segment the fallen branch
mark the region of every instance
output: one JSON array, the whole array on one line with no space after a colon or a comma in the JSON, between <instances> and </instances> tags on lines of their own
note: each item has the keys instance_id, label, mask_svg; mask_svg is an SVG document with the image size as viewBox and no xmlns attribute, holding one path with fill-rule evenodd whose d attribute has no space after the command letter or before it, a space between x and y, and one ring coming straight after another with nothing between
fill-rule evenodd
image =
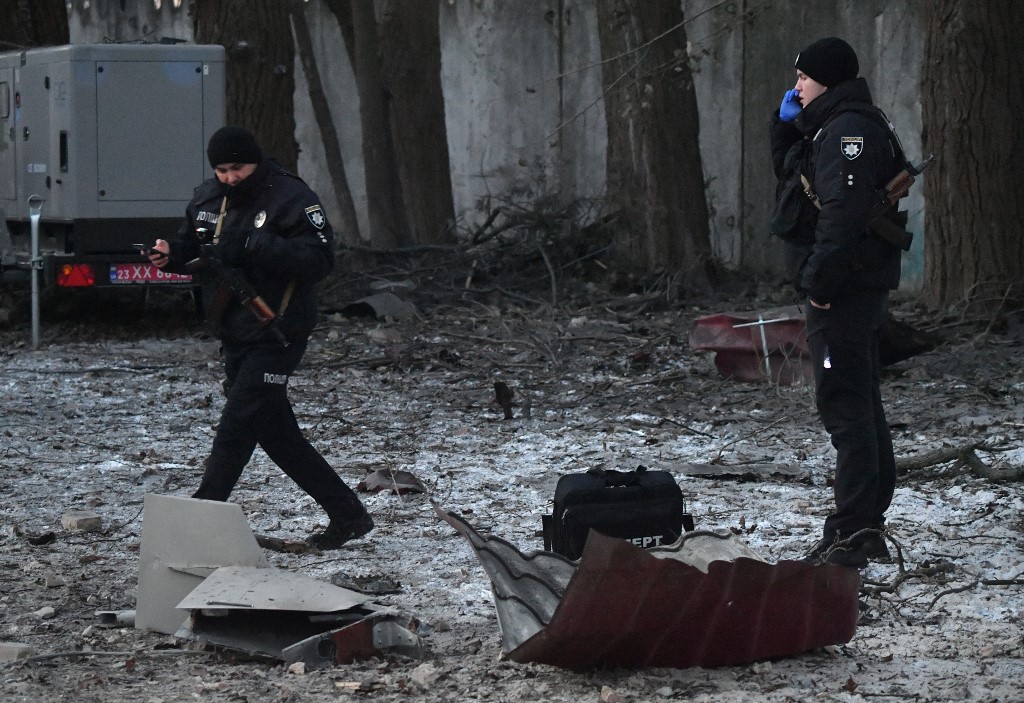
<instances>
[{"instance_id":1,"label":"fallen branch","mask_svg":"<svg viewBox=\"0 0 1024 703\"><path fill-rule=\"evenodd\" d=\"M1018 481L1024 479L1024 468L1016 468L1012 467L1005 469L999 469L986 465L974 451L970 450L965 452L960 458L969 468L974 475L992 481Z\"/></svg>"},{"instance_id":2,"label":"fallen branch","mask_svg":"<svg viewBox=\"0 0 1024 703\"><path fill-rule=\"evenodd\" d=\"M629 424L649 428L659 428L666 424L670 424L681 429L683 429L692 434L698 435L710 438L715 438L715 436L692 427L667 417L661 417L655 422L643 422L636 419L631 419Z\"/></svg>"},{"instance_id":3,"label":"fallen branch","mask_svg":"<svg viewBox=\"0 0 1024 703\"><path fill-rule=\"evenodd\" d=\"M1000 469L989 466L979 457L976 450L999 451L981 442L970 442L958 447L946 447L910 457L901 457L896 460L897 473L903 475L941 464L955 461L967 467L974 476L992 481L1019 481L1024 479L1024 467L1012 467L1005 469Z\"/></svg>"},{"instance_id":4,"label":"fallen branch","mask_svg":"<svg viewBox=\"0 0 1024 703\"><path fill-rule=\"evenodd\" d=\"M971 590L980 585L993 586L999 586L1024 585L1024 579L1016 578L1011 579L980 579L966 585L945 590L936 595L929 605L928 610L934 607L940 599L946 596Z\"/></svg>"},{"instance_id":5,"label":"fallen branch","mask_svg":"<svg viewBox=\"0 0 1024 703\"><path fill-rule=\"evenodd\" d=\"M955 571L955 566L949 562L939 562L931 566L923 567L907 571L903 566L901 558L900 569L891 583L881 582L862 588L861 593L866 596L879 595L883 593L895 593L904 582L914 578L927 578L941 574L949 573Z\"/></svg>"},{"instance_id":6,"label":"fallen branch","mask_svg":"<svg viewBox=\"0 0 1024 703\"><path fill-rule=\"evenodd\" d=\"M538 242L537 247L548 270L551 290L551 304L553 308L558 306L558 285L556 273L549 257L542 244Z\"/></svg>"},{"instance_id":7,"label":"fallen branch","mask_svg":"<svg viewBox=\"0 0 1024 703\"><path fill-rule=\"evenodd\" d=\"M1006 289L1003 295L999 305L995 307L990 317L987 325L985 329L974 341L974 345L979 345L987 339L996 323L999 318L1003 313L1007 300L1014 288L1014 284L1010 284Z\"/></svg>"},{"instance_id":8,"label":"fallen branch","mask_svg":"<svg viewBox=\"0 0 1024 703\"><path fill-rule=\"evenodd\" d=\"M656 293L632 294L618 297L583 307L579 310L580 314L593 310L599 310L612 311L616 309L637 305L645 304L659 299L663 297L663 292L654 292Z\"/></svg>"},{"instance_id":9,"label":"fallen branch","mask_svg":"<svg viewBox=\"0 0 1024 703\"><path fill-rule=\"evenodd\" d=\"M721 464L723 455L726 449L731 446L753 437L779 424L790 420L790 417L784 416L773 421L762 427L727 442L719 448L715 456L710 462L712 464Z\"/></svg>"},{"instance_id":10,"label":"fallen branch","mask_svg":"<svg viewBox=\"0 0 1024 703\"><path fill-rule=\"evenodd\" d=\"M323 367L328 368L338 368L361 365L375 366L392 362L388 357L378 357L371 357L331 361L322 362Z\"/></svg>"},{"instance_id":11,"label":"fallen branch","mask_svg":"<svg viewBox=\"0 0 1024 703\"><path fill-rule=\"evenodd\" d=\"M945 447L909 457L900 457L896 459L897 474L904 474L960 459L963 453L976 449L982 443L978 442L972 442L959 447Z\"/></svg>"}]
</instances>

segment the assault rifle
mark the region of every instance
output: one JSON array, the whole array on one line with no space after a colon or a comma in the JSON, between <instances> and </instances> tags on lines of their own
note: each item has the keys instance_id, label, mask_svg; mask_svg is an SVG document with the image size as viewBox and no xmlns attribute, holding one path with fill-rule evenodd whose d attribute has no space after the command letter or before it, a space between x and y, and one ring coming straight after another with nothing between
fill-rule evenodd
<instances>
[{"instance_id":1,"label":"assault rifle","mask_svg":"<svg viewBox=\"0 0 1024 703\"><path fill-rule=\"evenodd\" d=\"M907 195L917 176L924 172L934 160L934 155L930 155L916 166L908 161L906 167L897 174L884 188L884 192L879 192L881 196L869 215L869 226L875 234L892 244L906 251L910 249L912 234L906 231L896 223L884 217L885 213L897 205L898 201Z\"/></svg>"},{"instance_id":2,"label":"assault rifle","mask_svg":"<svg viewBox=\"0 0 1024 703\"><path fill-rule=\"evenodd\" d=\"M906 167L891 180L885 187L884 200L879 204L882 209L876 214L875 210L872 211L872 216L880 215L891 206L907 195L910 187L915 182L915 178L927 169L935 159L934 155L930 155L916 166L908 161Z\"/></svg>"},{"instance_id":3,"label":"assault rifle","mask_svg":"<svg viewBox=\"0 0 1024 703\"><path fill-rule=\"evenodd\" d=\"M229 299L233 295L256 318L262 328L269 331L285 346L290 345L278 326L277 315L239 270L226 265L216 255L205 254L185 264L188 271L195 272L205 269L213 273L218 283L218 287L210 307L212 312L209 316L212 323L216 324L223 313Z\"/></svg>"},{"instance_id":4,"label":"assault rifle","mask_svg":"<svg viewBox=\"0 0 1024 703\"><path fill-rule=\"evenodd\" d=\"M880 197L869 213L868 227L875 234L885 241L905 251L910 249L913 235L898 224L883 216L907 195L916 178L928 168L934 160L934 155L930 155L916 166L908 161L905 168L889 181L884 188L878 191ZM805 193L819 210L821 207L820 200L805 176L801 175Z\"/></svg>"}]
</instances>

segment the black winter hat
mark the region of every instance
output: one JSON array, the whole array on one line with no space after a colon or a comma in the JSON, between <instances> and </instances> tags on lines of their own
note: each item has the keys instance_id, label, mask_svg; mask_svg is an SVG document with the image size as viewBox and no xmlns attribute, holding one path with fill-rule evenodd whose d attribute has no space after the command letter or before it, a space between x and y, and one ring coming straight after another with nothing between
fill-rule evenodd
<instances>
[{"instance_id":1,"label":"black winter hat","mask_svg":"<svg viewBox=\"0 0 1024 703\"><path fill-rule=\"evenodd\" d=\"M848 43L838 37L828 37L814 42L799 53L794 64L797 69L824 86L830 88L844 81L855 79L859 72L859 65L856 53Z\"/></svg>"},{"instance_id":2,"label":"black winter hat","mask_svg":"<svg viewBox=\"0 0 1024 703\"><path fill-rule=\"evenodd\" d=\"M253 135L247 130L241 127L233 126L224 126L216 131L209 140L207 151L208 159L211 167L228 163L259 164L262 159L262 152Z\"/></svg>"}]
</instances>

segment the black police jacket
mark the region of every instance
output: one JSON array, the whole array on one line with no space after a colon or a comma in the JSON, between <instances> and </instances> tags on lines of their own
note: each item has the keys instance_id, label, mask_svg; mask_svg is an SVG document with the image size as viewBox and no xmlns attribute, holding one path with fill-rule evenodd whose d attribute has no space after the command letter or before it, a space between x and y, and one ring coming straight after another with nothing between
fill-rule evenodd
<instances>
[{"instance_id":1,"label":"black police jacket","mask_svg":"<svg viewBox=\"0 0 1024 703\"><path fill-rule=\"evenodd\" d=\"M231 188L212 178L199 185L186 209L186 216L176 240L172 242L168 270L184 272L189 269L188 263L200 257L207 245L226 266L237 269L278 316L277 325L289 341L305 340L317 322L316 284L333 269L333 232L317 196L302 180L265 157L251 175ZM256 343L275 343L275 336L233 295L217 319L210 319L215 336L227 342ZM209 269L201 269L198 273L207 311L215 304L217 288L221 285ZM217 244L213 241L223 201L227 197L226 208ZM289 287L291 291L286 308L281 312L282 302Z\"/></svg>"},{"instance_id":2,"label":"black police jacket","mask_svg":"<svg viewBox=\"0 0 1024 703\"><path fill-rule=\"evenodd\" d=\"M777 179L776 200L769 226L770 234L784 242L784 255L786 280L800 290L799 280L802 268L811 254L818 215L818 211L806 194L800 176L805 152L809 149L810 139L804 139L802 134L794 124L780 121L777 108L773 110L770 132L773 166Z\"/></svg>"},{"instance_id":3,"label":"black police jacket","mask_svg":"<svg viewBox=\"0 0 1024 703\"><path fill-rule=\"evenodd\" d=\"M903 159L883 120L865 113L873 106L866 80L859 78L838 84L817 97L802 111L793 124L799 132L804 143L801 166L821 204L820 211L801 226L814 229L797 238L808 244L797 244L802 258L796 274L796 286L816 302L824 304L862 289L896 289L900 279L900 249L870 233L868 229L870 212L885 185L902 167ZM790 149L795 131L772 124L773 161L778 175L780 164L779 154Z\"/></svg>"}]
</instances>

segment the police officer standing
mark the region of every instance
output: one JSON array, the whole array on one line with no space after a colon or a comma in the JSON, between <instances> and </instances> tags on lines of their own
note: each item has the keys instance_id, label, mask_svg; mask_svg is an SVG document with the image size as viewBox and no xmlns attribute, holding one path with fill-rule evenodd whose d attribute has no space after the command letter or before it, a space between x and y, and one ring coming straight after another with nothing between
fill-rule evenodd
<instances>
[{"instance_id":1,"label":"police officer standing","mask_svg":"<svg viewBox=\"0 0 1024 703\"><path fill-rule=\"evenodd\" d=\"M223 347L226 401L201 483L192 497L225 502L257 446L325 510L330 520L326 531L315 534L307 541L321 550L335 549L373 529L373 521L356 495L303 436L287 396L287 381L300 362L318 315L315 287L333 268L333 231L315 193L301 180L264 155L252 134L240 127L226 126L213 133L206 152L215 175L197 187L176 240L158 240L149 258L156 266L179 272L192 271L195 260L212 264L199 270L207 318ZM223 280L223 270L243 277L277 317L271 325L257 316Z\"/></svg>"},{"instance_id":2,"label":"police officer standing","mask_svg":"<svg viewBox=\"0 0 1024 703\"><path fill-rule=\"evenodd\" d=\"M869 231L869 215L885 185L905 164L901 149L885 118L874 105L865 79L858 78L859 66L855 51L842 39L830 37L812 43L795 58L797 85L786 93L770 127L773 162L780 181L779 198L792 198L786 241L794 284L806 297L806 332L814 371L817 409L837 453L834 488L835 509L825 520L822 538L804 559L860 568L890 558L884 539L884 518L894 493L896 473L893 446L880 395L879 339L890 292L898 287L900 276L900 249ZM786 210L787 203L777 203L775 211Z\"/></svg>"}]
</instances>

